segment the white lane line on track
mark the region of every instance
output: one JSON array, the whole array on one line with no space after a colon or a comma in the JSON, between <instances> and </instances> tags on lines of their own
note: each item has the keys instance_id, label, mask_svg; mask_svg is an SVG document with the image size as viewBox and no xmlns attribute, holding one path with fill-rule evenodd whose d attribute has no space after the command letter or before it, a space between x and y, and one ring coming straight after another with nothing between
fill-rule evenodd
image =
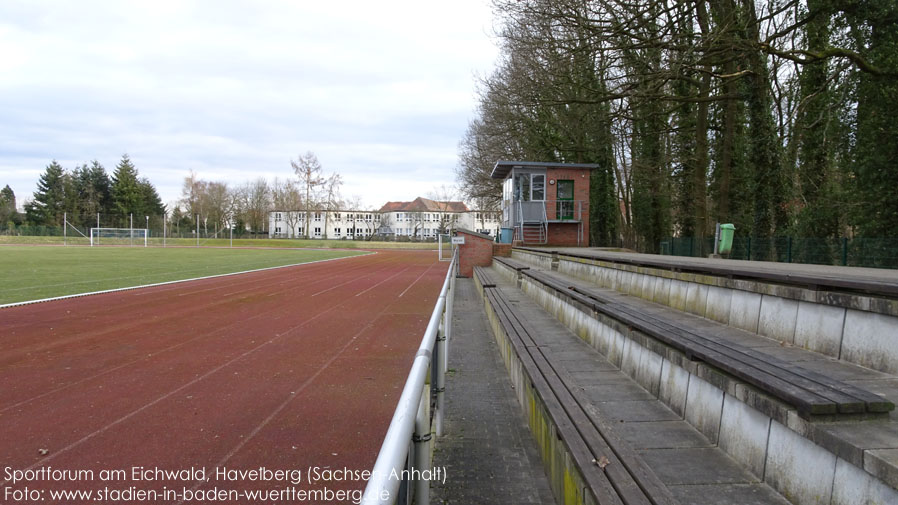
<instances>
[{"instance_id":1,"label":"white lane line on track","mask_svg":"<svg viewBox=\"0 0 898 505\"><path fill-rule=\"evenodd\" d=\"M430 266L420 275L401 293L397 296L400 298L418 282L426 273L430 271L430 269L434 267L437 264L433 264Z\"/></svg>"},{"instance_id":2,"label":"white lane line on track","mask_svg":"<svg viewBox=\"0 0 898 505\"><path fill-rule=\"evenodd\" d=\"M289 394L285 400L276 408L252 430L235 445L226 455L217 462L214 466L220 468L238 452L280 413L291 402L301 394L320 375L337 359L345 352L348 347L356 341L363 331L371 327L370 323L354 336L334 355L330 358L311 376L307 378ZM198 481L190 490L194 491L205 483L204 481ZM181 500L175 504L178 505L184 504L185 500Z\"/></svg>"},{"instance_id":3,"label":"white lane line on track","mask_svg":"<svg viewBox=\"0 0 898 505\"><path fill-rule=\"evenodd\" d=\"M232 450L216 463L215 467L221 467L253 438L291 402L322 373L338 358L343 355L346 350L353 343L367 330L373 327L373 322L383 315L392 304L388 303L361 329L345 344L341 347L339 351L325 362L314 374L306 379L293 391L287 397L282 403L245 437L242 438ZM192 492L201 487L205 482L199 480L191 489ZM178 501L176 505L182 505L186 500Z\"/></svg>"},{"instance_id":4,"label":"white lane line on track","mask_svg":"<svg viewBox=\"0 0 898 505\"><path fill-rule=\"evenodd\" d=\"M355 295L357 297L369 291L399 275L408 270L411 267L407 267L402 270L398 272L370 287L360 292Z\"/></svg>"},{"instance_id":5,"label":"white lane line on track","mask_svg":"<svg viewBox=\"0 0 898 505\"><path fill-rule=\"evenodd\" d=\"M384 269L380 269L367 275L361 277L357 277L336 285L332 286L331 287L320 291L309 296L314 297L350 283L358 281L364 279L373 275Z\"/></svg>"},{"instance_id":6,"label":"white lane line on track","mask_svg":"<svg viewBox=\"0 0 898 505\"><path fill-rule=\"evenodd\" d=\"M255 269L238 272L229 273L156 283L97 291L93 292L75 294L6 304L0 305L0 309L9 308L33 304L76 298L95 295L125 291L160 286L164 286L179 283L230 276L299 266L360 257L372 254L378 254L372 251L364 254L306 262L280 266Z\"/></svg>"},{"instance_id":7,"label":"white lane line on track","mask_svg":"<svg viewBox=\"0 0 898 505\"><path fill-rule=\"evenodd\" d=\"M63 385L43 393L4 407L0 408L0 415L4 412L58 392L62 391L83 383L97 378L164 353L172 351L184 346L197 340L213 336L234 326L259 318L267 316L270 311L253 315L245 319L240 320L223 327L218 328L208 333L204 333L166 348L160 349L146 356L141 357L81 379L71 383ZM266 296L282 296L287 290L277 290ZM289 282L283 282L273 285L273 287L279 287ZM375 260L375 264L382 263L383 260L379 261ZM189 293L197 293L197 291L193 291Z\"/></svg>"},{"instance_id":8,"label":"white lane line on track","mask_svg":"<svg viewBox=\"0 0 898 505\"><path fill-rule=\"evenodd\" d=\"M55 451L22 470L28 471L41 466L87 441L103 433L177 393L203 380L271 343L284 338L297 329L337 309L341 305L335 305L292 328L270 339L197 377L136 409L108 424L90 433L60 449ZM9 481L0 481L0 487L6 485Z\"/></svg>"}]
</instances>

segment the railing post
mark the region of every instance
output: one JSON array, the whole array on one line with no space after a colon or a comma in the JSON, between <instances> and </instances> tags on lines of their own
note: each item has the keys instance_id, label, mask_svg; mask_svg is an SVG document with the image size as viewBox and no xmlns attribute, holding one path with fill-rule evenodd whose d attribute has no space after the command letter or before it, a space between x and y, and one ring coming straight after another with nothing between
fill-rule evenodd
<instances>
[{"instance_id":1,"label":"railing post","mask_svg":"<svg viewBox=\"0 0 898 505\"><path fill-rule=\"evenodd\" d=\"M843 236L842 241L842 266L847 266L847 260L848 242L848 238Z\"/></svg>"},{"instance_id":2,"label":"railing post","mask_svg":"<svg viewBox=\"0 0 898 505\"><path fill-rule=\"evenodd\" d=\"M414 447L414 458L412 475L420 475L420 472L429 470L432 466L431 458L432 454L431 449L432 439L429 408L429 396L422 394L415 420L415 429L413 437ZM429 505L430 482L426 479L417 478L414 483L414 501L416 505Z\"/></svg>"},{"instance_id":3,"label":"railing post","mask_svg":"<svg viewBox=\"0 0 898 505\"><path fill-rule=\"evenodd\" d=\"M450 279L449 289L447 294L444 326L445 336L444 344L441 350L442 368L442 373L445 374L448 370L448 346L452 337L452 333L454 309L454 299L456 276L454 271Z\"/></svg>"},{"instance_id":4,"label":"railing post","mask_svg":"<svg viewBox=\"0 0 898 505\"><path fill-rule=\"evenodd\" d=\"M437 436L442 436L445 383L445 373L442 362L446 347L446 335L442 332L438 332L436 340L436 355L430 365L436 369L436 383L433 389L436 395L435 430Z\"/></svg>"}]
</instances>

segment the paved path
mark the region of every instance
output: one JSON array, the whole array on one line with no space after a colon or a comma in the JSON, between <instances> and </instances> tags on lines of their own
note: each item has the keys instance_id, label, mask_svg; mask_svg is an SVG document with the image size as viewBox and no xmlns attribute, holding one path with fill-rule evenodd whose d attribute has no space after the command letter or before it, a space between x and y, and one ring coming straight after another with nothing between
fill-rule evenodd
<instances>
[{"instance_id":1,"label":"paved path","mask_svg":"<svg viewBox=\"0 0 898 505\"><path fill-rule=\"evenodd\" d=\"M448 467L446 484L433 483L431 503L460 505L555 504L535 445L521 410L515 399L511 384L488 325L481 300L471 279L458 279L456 285L454 326L449 356L450 373L447 379L447 413L444 436L437 440L434 465Z\"/></svg>"}]
</instances>

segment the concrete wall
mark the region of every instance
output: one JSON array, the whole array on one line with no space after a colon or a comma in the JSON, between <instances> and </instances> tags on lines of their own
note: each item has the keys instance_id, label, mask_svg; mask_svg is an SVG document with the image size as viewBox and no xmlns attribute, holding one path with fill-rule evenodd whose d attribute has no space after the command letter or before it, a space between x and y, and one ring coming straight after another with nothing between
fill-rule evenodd
<instances>
[{"instance_id":1,"label":"concrete wall","mask_svg":"<svg viewBox=\"0 0 898 505\"><path fill-rule=\"evenodd\" d=\"M806 349L887 373L898 374L898 301L859 294L833 292L747 280L658 269L558 255L558 271L615 290ZM513 258L543 266L548 255L515 249L512 253Z\"/></svg>"},{"instance_id":2,"label":"concrete wall","mask_svg":"<svg viewBox=\"0 0 898 505\"><path fill-rule=\"evenodd\" d=\"M583 311L572 300L522 275L521 287L529 296L651 393L662 401L759 478L798 505L898 504L898 468L879 459L876 464L870 463L877 451L862 448L864 443L833 435L832 425L809 422L799 417L795 409L711 366L690 360L683 354L606 316ZM494 268L507 278L517 275L514 270L495 263ZM641 278L630 272L628 284L637 287Z\"/></svg>"}]
</instances>

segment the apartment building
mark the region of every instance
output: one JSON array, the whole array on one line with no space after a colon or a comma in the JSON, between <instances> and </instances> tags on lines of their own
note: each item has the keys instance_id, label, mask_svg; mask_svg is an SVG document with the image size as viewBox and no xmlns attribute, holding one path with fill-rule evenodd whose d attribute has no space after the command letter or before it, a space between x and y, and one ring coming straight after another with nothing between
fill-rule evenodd
<instances>
[{"instance_id":1,"label":"apartment building","mask_svg":"<svg viewBox=\"0 0 898 505\"><path fill-rule=\"evenodd\" d=\"M388 202L377 211L342 210L336 211L310 211L308 227L310 233L305 233L306 220L305 212L276 210L269 214L269 233L272 238L285 238L307 236L314 239L350 239L363 240L375 235L385 238L405 237L416 240L435 240L439 234L455 228L466 228L493 236L497 235L502 212L492 211L471 210L462 202L440 202L419 197L409 202Z\"/></svg>"}]
</instances>

